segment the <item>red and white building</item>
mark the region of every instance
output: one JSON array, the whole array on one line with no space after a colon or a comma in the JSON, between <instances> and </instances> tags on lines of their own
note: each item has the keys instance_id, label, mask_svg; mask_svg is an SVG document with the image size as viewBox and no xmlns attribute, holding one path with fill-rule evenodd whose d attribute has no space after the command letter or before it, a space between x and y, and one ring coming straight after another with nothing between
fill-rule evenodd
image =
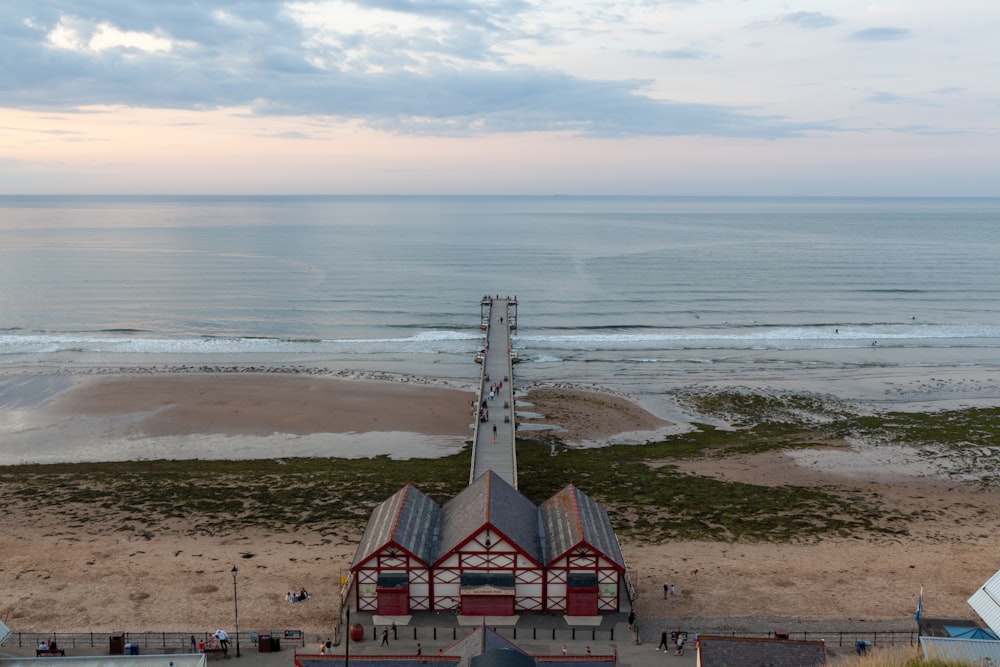
<instances>
[{"instance_id":1,"label":"red and white building","mask_svg":"<svg viewBox=\"0 0 1000 667\"><path fill-rule=\"evenodd\" d=\"M620 546L604 508L571 484L541 505L540 512L546 555L546 611L563 611L569 616L595 616L601 613L618 611L623 578L626 569Z\"/></svg>"},{"instance_id":2,"label":"red and white building","mask_svg":"<svg viewBox=\"0 0 1000 667\"><path fill-rule=\"evenodd\" d=\"M544 570L538 530L538 508L491 470L482 475L443 507L438 557L432 565L434 610L460 609L464 615L513 615L519 611L541 611L544 607Z\"/></svg>"},{"instance_id":3,"label":"red and white building","mask_svg":"<svg viewBox=\"0 0 1000 667\"><path fill-rule=\"evenodd\" d=\"M384 615L404 615L413 610L431 610L430 566L434 553L436 532L440 523L441 507L411 484L407 485L378 506L372 514L350 569L355 576L356 606L359 611L370 611Z\"/></svg>"},{"instance_id":4,"label":"red and white building","mask_svg":"<svg viewBox=\"0 0 1000 667\"><path fill-rule=\"evenodd\" d=\"M403 614L420 610L454 610L469 615L510 615L531 611L560 611L569 615L591 616L618 611L625 566L621 550L605 509L571 484L538 508L497 474L489 470L442 507L409 484L383 503L373 513L352 564L357 609L384 614Z\"/></svg>"}]
</instances>

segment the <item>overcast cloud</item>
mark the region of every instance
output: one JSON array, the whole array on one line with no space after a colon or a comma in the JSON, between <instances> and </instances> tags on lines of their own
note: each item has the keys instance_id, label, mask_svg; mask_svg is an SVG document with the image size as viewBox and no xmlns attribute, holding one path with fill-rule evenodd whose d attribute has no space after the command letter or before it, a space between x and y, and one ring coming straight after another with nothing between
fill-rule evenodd
<instances>
[{"instance_id":1,"label":"overcast cloud","mask_svg":"<svg viewBox=\"0 0 1000 667\"><path fill-rule=\"evenodd\" d=\"M993 43L1000 5L963 0L945 5L922 0L886 5L856 2L816 3L722 0L599 2L504 0L407 0L315 1L239 0L147 2L132 0L13 0L0 6L0 107L60 118L114 108L202 113L235 110L264 124L282 118L282 128L261 129L259 135L287 139L322 138L324 128L341 122L393 136L460 138L556 132L583 140L625 140L645 137L796 141L883 130L913 135L983 133L995 138L998 100L997 51ZM0 119L9 146L22 145L30 132L75 132L74 128L30 128ZM945 91L929 105L926 91ZM283 126L296 117L301 125Z\"/></svg>"}]
</instances>

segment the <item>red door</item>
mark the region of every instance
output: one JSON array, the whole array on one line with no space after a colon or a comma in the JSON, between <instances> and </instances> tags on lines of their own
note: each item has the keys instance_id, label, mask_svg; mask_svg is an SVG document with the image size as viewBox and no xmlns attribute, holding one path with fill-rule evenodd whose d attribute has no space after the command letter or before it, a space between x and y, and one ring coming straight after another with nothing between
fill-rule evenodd
<instances>
[{"instance_id":1,"label":"red door","mask_svg":"<svg viewBox=\"0 0 1000 667\"><path fill-rule=\"evenodd\" d=\"M462 595L462 614L477 616L514 616L514 596L508 595L497 596L493 595Z\"/></svg>"},{"instance_id":2,"label":"red door","mask_svg":"<svg viewBox=\"0 0 1000 667\"><path fill-rule=\"evenodd\" d=\"M572 616L598 616L598 589L578 589L570 588L567 592L567 615Z\"/></svg>"},{"instance_id":3,"label":"red door","mask_svg":"<svg viewBox=\"0 0 1000 667\"><path fill-rule=\"evenodd\" d=\"M394 589L381 589L377 591L377 613L380 615L407 615L409 612L409 604L408 589L392 588Z\"/></svg>"}]
</instances>

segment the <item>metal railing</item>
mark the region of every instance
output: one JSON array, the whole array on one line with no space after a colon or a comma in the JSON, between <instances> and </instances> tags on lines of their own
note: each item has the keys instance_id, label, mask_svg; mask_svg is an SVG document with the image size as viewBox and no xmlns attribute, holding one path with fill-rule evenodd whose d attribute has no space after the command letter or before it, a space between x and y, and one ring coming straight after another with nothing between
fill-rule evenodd
<instances>
[{"instance_id":1,"label":"metal railing","mask_svg":"<svg viewBox=\"0 0 1000 667\"><path fill-rule=\"evenodd\" d=\"M26 631L14 631L3 645L24 648L36 647L43 641L55 640L59 648L67 650L75 648L110 648L113 636L119 632L57 633L46 633ZM136 644L142 649L157 649L168 653L191 652L191 640L194 636L196 647L199 642L209 643L214 633L198 632L163 632L146 631L142 632L124 632L124 644ZM238 633L241 642L249 646L256 643L258 632L242 632ZM295 645L305 646L305 633L294 631L300 638L293 641ZM279 639L288 641L284 630L272 630ZM237 633L229 633L231 646L236 646Z\"/></svg>"},{"instance_id":2,"label":"metal railing","mask_svg":"<svg viewBox=\"0 0 1000 667\"><path fill-rule=\"evenodd\" d=\"M860 640L872 646L916 645L920 639L916 630L861 631L817 628L813 630L790 632L767 632L705 631L700 634L710 636L760 638L823 641L829 646L854 647ZM492 628L497 633L512 640L593 641L615 641L617 628L563 627L527 627L525 623L514 626L499 626ZM112 632L68 633L47 633L14 631L4 645L21 648L31 648L46 640L54 638L62 649L109 649ZM137 644L143 652L152 649L167 653L185 653L191 651L191 636L195 636L196 642L211 639L211 633L197 632L125 632L125 644ZM468 632L468 628L452 625L413 625L397 627L398 638L417 640L455 640ZM659 639L659 630L640 629L641 643L656 643ZM241 632L241 641L249 646L255 643L257 632ZM293 631L301 638L294 641L294 646L305 646L305 632ZM373 641L378 639L379 627L372 626L366 633L371 631ZM630 636L620 628L617 633L620 639ZM284 631L274 631L279 638L285 638ZM690 642L694 637L694 630L688 629ZM236 635L230 634L231 642L235 645ZM530 623L530 616L521 619Z\"/></svg>"}]
</instances>

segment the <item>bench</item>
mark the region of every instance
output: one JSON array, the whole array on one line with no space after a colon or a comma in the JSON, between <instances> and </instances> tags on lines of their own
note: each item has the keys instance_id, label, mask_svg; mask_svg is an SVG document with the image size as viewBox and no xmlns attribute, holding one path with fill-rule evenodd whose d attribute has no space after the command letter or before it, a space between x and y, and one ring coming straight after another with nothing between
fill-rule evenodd
<instances>
[{"instance_id":1,"label":"bench","mask_svg":"<svg viewBox=\"0 0 1000 667\"><path fill-rule=\"evenodd\" d=\"M46 649L36 648L36 657L45 656L65 656L65 650L58 648Z\"/></svg>"},{"instance_id":2,"label":"bench","mask_svg":"<svg viewBox=\"0 0 1000 667\"><path fill-rule=\"evenodd\" d=\"M220 647L207 647L202 651L206 656L206 660L226 655L226 652Z\"/></svg>"}]
</instances>

